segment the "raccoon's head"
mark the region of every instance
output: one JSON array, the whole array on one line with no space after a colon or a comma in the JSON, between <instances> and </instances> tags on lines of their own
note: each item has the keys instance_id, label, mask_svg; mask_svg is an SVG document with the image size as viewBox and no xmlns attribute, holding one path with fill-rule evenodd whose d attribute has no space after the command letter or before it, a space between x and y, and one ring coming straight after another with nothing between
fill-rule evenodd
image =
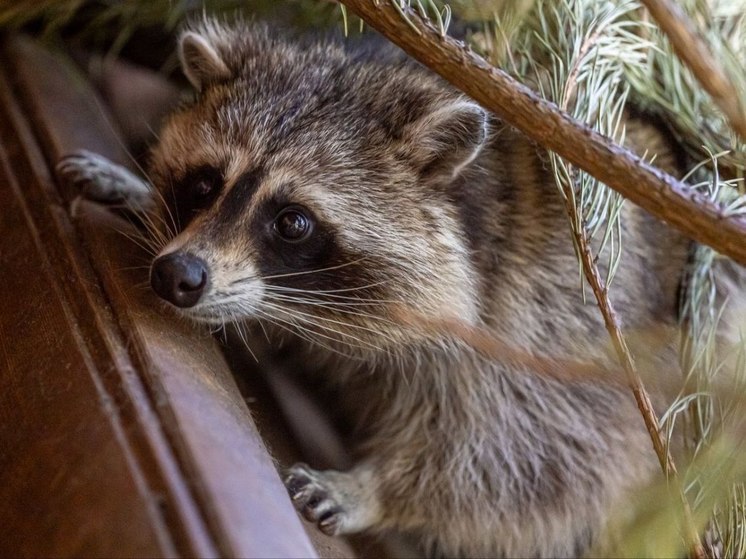
<instances>
[{"instance_id":1,"label":"raccoon's head","mask_svg":"<svg viewBox=\"0 0 746 559\"><path fill-rule=\"evenodd\" d=\"M274 37L266 28L241 24L226 26L208 21L181 34L180 53L184 72L199 92L197 99L171 116L152 155L151 177L163 199L164 220L172 223L173 237L151 265L151 284L156 293L192 318L217 324L227 320L260 319L318 342L347 345L363 349L399 343L412 337L393 321L392 305L433 316L449 316L473 322L477 314L476 283L454 189L465 188L466 171L487 139L487 117L483 109L410 62L372 61L367 51L353 51L340 42L295 43Z\"/></svg>"}]
</instances>

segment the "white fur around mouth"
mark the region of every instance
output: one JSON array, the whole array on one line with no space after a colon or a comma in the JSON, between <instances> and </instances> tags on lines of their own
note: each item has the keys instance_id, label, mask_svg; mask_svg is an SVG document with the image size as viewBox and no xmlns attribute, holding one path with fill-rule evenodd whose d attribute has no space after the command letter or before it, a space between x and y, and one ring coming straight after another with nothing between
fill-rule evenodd
<instances>
[{"instance_id":1,"label":"white fur around mouth","mask_svg":"<svg viewBox=\"0 0 746 559\"><path fill-rule=\"evenodd\" d=\"M181 313L187 318L196 322L212 326L219 326L228 322L233 322L231 320L219 315L211 314L204 314L181 310Z\"/></svg>"},{"instance_id":2,"label":"white fur around mouth","mask_svg":"<svg viewBox=\"0 0 746 559\"><path fill-rule=\"evenodd\" d=\"M240 321L249 318L248 313L236 313L236 308L234 304L220 303L199 303L193 307L177 309L179 313L188 318L197 322L214 326L220 326L226 324Z\"/></svg>"}]
</instances>

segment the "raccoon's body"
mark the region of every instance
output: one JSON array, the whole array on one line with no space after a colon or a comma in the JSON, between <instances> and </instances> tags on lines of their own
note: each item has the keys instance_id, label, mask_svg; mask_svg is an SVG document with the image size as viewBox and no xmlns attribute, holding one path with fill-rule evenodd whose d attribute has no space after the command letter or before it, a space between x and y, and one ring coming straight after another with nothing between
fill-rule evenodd
<instances>
[{"instance_id":1,"label":"raccoon's body","mask_svg":"<svg viewBox=\"0 0 746 559\"><path fill-rule=\"evenodd\" d=\"M200 321L260 320L277 343L298 342L340 396L339 406L354 415L359 463L348 472L318 472L301 465L290 470L286 482L297 508L329 534L395 529L416 535L429 549L452 556L564 556L580 554L599 541L606 522L628 492L649 480L656 471L655 456L629 389L602 379L557 380L529 368L489 359L439 328L417 328L418 320L461 324L488 333L506 346L566 362L608 362L608 343L603 321L591 295L584 301L564 207L540 149L421 67L389 56L376 60L369 48L358 52L332 40L299 45L275 38L264 27L204 23L182 34L181 57L185 72L201 94L169 119L153 152L150 175L177 229L152 266L151 283L158 294ZM690 243L628 203L623 214L624 257L614 279L612 297L626 330L675 332L679 287ZM658 134L642 126L628 134L640 152L658 153L657 164L673 166L669 145ZM674 374L675 350L671 342L659 352Z\"/></svg>"}]
</instances>

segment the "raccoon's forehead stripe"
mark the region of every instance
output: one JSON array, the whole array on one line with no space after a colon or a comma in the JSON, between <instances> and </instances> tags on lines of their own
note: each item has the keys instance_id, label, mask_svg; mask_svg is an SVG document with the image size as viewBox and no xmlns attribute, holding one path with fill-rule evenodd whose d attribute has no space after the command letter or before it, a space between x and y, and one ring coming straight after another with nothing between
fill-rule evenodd
<instances>
[{"instance_id":1,"label":"raccoon's forehead stripe","mask_svg":"<svg viewBox=\"0 0 746 559\"><path fill-rule=\"evenodd\" d=\"M241 215L245 212L249 202L255 194L266 173L262 166L257 166L246 172L239 177L231 188L226 193L220 205L222 220L227 223L232 222L239 219Z\"/></svg>"}]
</instances>

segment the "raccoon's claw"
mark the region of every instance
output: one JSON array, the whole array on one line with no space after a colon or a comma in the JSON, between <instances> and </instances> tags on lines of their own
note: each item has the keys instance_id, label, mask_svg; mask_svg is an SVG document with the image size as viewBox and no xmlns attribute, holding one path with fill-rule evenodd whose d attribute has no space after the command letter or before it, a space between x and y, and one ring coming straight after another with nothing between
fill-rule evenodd
<instances>
[{"instance_id":1,"label":"raccoon's claw","mask_svg":"<svg viewBox=\"0 0 746 559\"><path fill-rule=\"evenodd\" d=\"M313 470L304 464L297 464L289 469L284 481L285 485L296 508L308 521L316 523L319 529L324 533L331 536L338 535L343 532L347 514L337 495L337 490L332 482L326 477L324 473Z\"/></svg>"},{"instance_id":2,"label":"raccoon's claw","mask_svg":"<svg viewBox=\"0 0 746 559\"><path fill-rule=\"evenodd\" d=\"M80 150L62 158L56 166L56 170L61 179L80 190L83 195L96 201L109 202L121 201L124 197L123 190L116 180L112 180L110 169L113 163L102 157L86 150Z\"/></svg>"},{"instance_id":3,"label":"raccoon's claw","mask_svg":"<svg viewBox=\"0 0 746 559\"><path fill-rule=\"evenodd\" d=\"M109 203L114 202L124 202L134 210L148 209L152 202L152 190L150 186L128 170L116 164L104 157L87 150L79 150L62 158L56 166L58 177L63 181L79 190L84 197L96 201Z\"/></svg>"}]
</instances>

